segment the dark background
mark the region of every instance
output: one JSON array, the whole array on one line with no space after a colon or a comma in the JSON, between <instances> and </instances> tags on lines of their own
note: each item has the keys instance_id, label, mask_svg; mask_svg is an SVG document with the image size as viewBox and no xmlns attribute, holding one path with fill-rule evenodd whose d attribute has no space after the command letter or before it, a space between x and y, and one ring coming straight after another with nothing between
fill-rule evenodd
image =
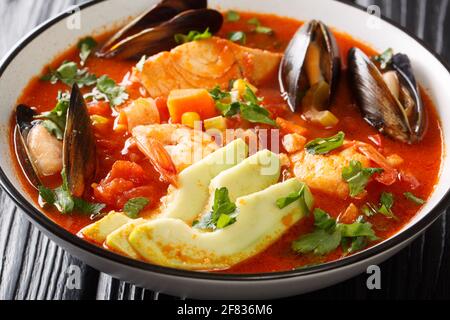
<instances>
[{"instance_id":1,"label":"dark background","mask_svg":"<svg viewBox=\"0 0 450 320\"><path fill-rule=\"evenodd\" d=\"M86 265L70 255L50 241L26 220L24 215L0 189L0 299L110 299L114 300L169 299L173 298L162 294L151 292L112 278ZM450 298L450 237L448 220L450 216L450 209L422 235L408 247L392 258L381 265L382 275L382 290L367 291L366 283L367 275L362 275L340 284L323 290L293 298L291 299L343 299L347 298L368 299L399 299L403 298L436 299ZM354 2L365 7L371 4L377 4L381 9L382 14L394 20L422 39L432 48L442 55L446 61L450 61L450 13L449 0L359 0ZM40 23L73 5L83 3L80 0L0 0L0 59L24 35ZM67 268L71 265L78 265L82 271L82 284L80 290L71 290L66 287L68 273Z\"/></svg>"}]
</instances>

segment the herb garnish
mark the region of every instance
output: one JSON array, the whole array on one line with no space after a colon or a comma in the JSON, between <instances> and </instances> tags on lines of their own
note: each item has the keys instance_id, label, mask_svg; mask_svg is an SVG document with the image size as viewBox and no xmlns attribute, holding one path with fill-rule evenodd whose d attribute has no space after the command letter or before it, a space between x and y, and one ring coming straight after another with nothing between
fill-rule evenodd
<instances>
[{"instance_id":1,"label":"herb garnish","mask_svg":"<svg viewBox=\"0 0 450 320\"><path fill-rule=\"evenodd\" d=\"M404 194L405 198L418 205L422 205L426 203L426 201L416 196L410 192L405 192Z\"/></svg>"},{"instance_id":2,"label":"herb garnish","mask_svg":"<svg viewBox=\"0 0 450 320\"><path fill-rule=\"evenodd\" d=\"M392 209L394 202L394 197L392 193L383 192L381 195L380 200L380 207L377 211L382 214L391 219L393 218L397 219L393 212L392 213Z\"/></svg>"},{"instance_id":3,"label":"herb garnish","mask_svg":"<svg viewBox=\"0 0 450 320\"><path fill-rule=\"evenodd\" d=\"M228 39L233 42L239 43L243 45L245 45L247 41L247 36L245 32L241 31L233 31L235 32L230 32L228 35Z\"/></svg>"},{"instance_id":4,"label":"herb garnish","mask_svg":"<svg viewBox=\"0 0 450 320\"><path fill-rule=\"evenodd\" d=\"M42 119L42 125L47 129L49 133L56 137L58 140L62 140L64 135L65 127L66 123L67 111L69 107L70 95L68 92L64 92L59 91L58 94L57 101L58 101L54 109L48 112L45 112L34 117L36 119Z\"/></svg>"},{"instance_id":5,"label":"herb garnish","mask_svg":"<svg viewBox=\"0 0 450 320\"><path fill-rule=\"evenodd\" d=\"M208 30L210 29L208 28L202 33L198 31L190 31L187 35L183 34L176 34L174 37L176 43L178 44L182 44L190 42L195 41L206 39L208 39L212 37L212 33Z\"/></svg>"},{"instance_id":6,"label":"herb garnish","mask_svg":"<svg viewBox=\"0 0 450 320\"><path fill-rule=\"evenodd\" d=\"M380 68L383 70L389 67L389 66L392 62L392 59L394 55L393 49L391 48L389 48L381 54L373 57L374 60L380 64Z\"/></svg>"},{"instance_id":7,"label":"herb garnish","mask_svg":"<svg viewBox=\"0 0 450 320\"><path fill-rule=\"evenodd\" d=\"M85 214L97 215L101 210L105 208L105 204L94 203L90 203L82 199L74 197L71 193L68 185L67 176L64 168L61 173L62 179L62 185L54 190L50 189L44 186L40 186L38 187L40 197L47 205L51 205L55 206L60 213L64 214L68 214L74 212L74 211Z\"/></svg>"},{"instance_id":8,"label":"herb garnish","mask_svg":"<svg viewBox=\"0 0 450 320\"><path fill-rule=\"evenodd\" d=\"M224 187L215 190L214 201L211 211L207 214L203 215L200 220L194 221L193 227L200 229L207 229L211 230L222 229L236 222L237 213L236 210L236 205L230 201L229 196L228 189Z\"/></svg>"},{"instance_id":9,"label":"herb garnish","mask_svg":"<svg viewBox=\"0 0 450 320\"><path fill-rule=\"evenodd\" d=\"M302 236L292 244L292 249L297 252L304 254L311 253L322 256L331 252L342 245L345 254L350 253L364 249L367 245L369 241L374 241L378 239L375 234L370 223L363 221L362 216L354 224L343 224L339 223L326 212L320 209L314 209L315 228L313 232Z\"/></svg>"},{"instance_id":10,"label":"herb garnish","mask_svg":"<svg viewBox=\"0 0 450 320\"><path fill-rule=\"evenodd\" d=\"M150 203L149 199L148 199L144 197L136 197L138 198L133 198L128 200L126 204L124 206L123 210L130 218L134 219L138 218L140 212Z\"/></svg>"},{"instance_id":11,"label":"herb garnish","mask_svg":"<svg viewBox=\"0 0 450 320\"><path fill-rule=\"evenodd\" d=\"M253 31L257 33L266 34L270 35L274 33L273 29L270 28L262 25L258 18L253 18L249 20L248 21L247 23L254 26L255 27Z\"/></svg>"},{"instance_id":12,"label":"herb garnish","mask_svg":"<svg viewBox=\"0 0 450 320\"><path fill-rule=\"evenodd\" d=\"M40 79L44 81L49 81L53 84L55 84L59 81L71 87L75 83L81 88L85 86L90 86L95 84L98 78L93 74L89 73L87 69L79 69L76 63L72 61L65 61L55 70L50 69L48 73Z\"/></svg>"},{"instance_id":13,"label":"herb garnish","mask_svg":"<svg viewBox=\"0 0 450 320\"><path fill-rule=\"evenodd\" d=\"M79 51L80 49L80 55L79 53L80 58L80 62L81 66L84 66L86 61L92 52L92 51L97 45L97 43L94 38L90 37L87 37L79 41L78 46Z\"/></svg>"},{"instance_id":14,"label":"herb garnish","mask_svg":"<svg viewBox=\"0 0 450 320\"><path fill-rule=\"evenodd\" d=\"M216 102L216 108L226 117L230 117L240 113L243 119L253 123L261 123L276 126L276 122L270 118L270 114L268 110L260 106L261 101L247 84L242 101L236 101L232 102L230 93L221 91L219 87L216 87L209 92L211 96Z\"/></svg>"},{"instance_id":15,"label":"herb garnish","mask_svg":"<svg viewBox=\"0 0 450 320\"><path fill-rule=\"evenodd\" d=\"M364 190L373 174L383 172L383 169L379 168L363 168L361 162L352 160L349 166L343 168L342 173L342 177L348 184L350 191L350 197L356 197L361 194Z\"/></svg>"},{"instance_id":16,"label":"herb garnish","mask_svg":"<svg viewBox=\"0 0 450 320\"><path fill-rule=\"evenodd\" d=\"M326 154L342 146L344 142L345 136L344 132L340 132L336 135L328 138L319 138L307 143L305 147L308 153L315 155L321 155Z\"/></svg>"},{"instance_id":17,"label":"herb garnish","mask_svg":"<svg viewBox=\"0 0 450 320\"><path fill-rule=\"evenodd\" d=\"M236 22L240 20L240 14L238 12L231 10L227 12L226 17L227 21L230 22Z\"/></svg>"}]
</instances>

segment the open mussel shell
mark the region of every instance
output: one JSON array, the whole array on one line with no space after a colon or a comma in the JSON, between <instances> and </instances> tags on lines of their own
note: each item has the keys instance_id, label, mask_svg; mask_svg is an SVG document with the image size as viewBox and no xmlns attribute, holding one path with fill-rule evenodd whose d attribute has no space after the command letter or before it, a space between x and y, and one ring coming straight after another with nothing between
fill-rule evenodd
<instances>
[{"instance_id":1,"label":"open mussel shell","mask_svg":"<svg viewBox=\"0 0 450 320\"><path fill-rule=\"evenodd\" d=\"M14 142L16 154L19 163L27 179L31 185L37 189L42 184L38 174L38 171L33 162L28 149L27 142L27 136L33 125L34 118L37 114L33 109L25 105L21 104L16 107L16 126L14 130Z\"/></svg>"},{"instance_id":2,"label":"open mussel shell","mask_svg":"<svg viewBox=\"0 0 450 320\"><path fill-rule=\"evenodd\" d=\"M352 48L349 53L348 59L348 63L350 82L358 105L365 120L371 125L381 132L394 139L407 143L414 143L420 141L423 137L425 129L425 113L422 100L420 96L419 90L413 75L411 65L408 58L404 55L396 55L392 61L392 68L396 73L400 90L400 92L405 92L409 102L407 106L395 97L388 85L384 79L382 73L366 54L357 48Z\"/></svg>"},{"instance_id":3,"label":"open mussel shell","mask_svg":"<svg viewBox=\"0 0 450 320\"><path fill-rule=\"evenodd\" d=\"M95 138L89 114L82 94L76 84L72 88L69 107L67 112L67 116L63 147L63 164L67 177L68 185L72 195L78 197L82 196L86 188L95 176L97 167L96 146Z\"/></svg>"},{"instance_id":4,"label":"open mussel shell","mask_svg":"<svg viewBox=\"0 0 450 320\"><path fill-rule=\"evenodd\" d=\"M318 46L320 53L320 59L319 61L321 74L328 86L326 100L322 108L328 108L334 95L341 67L341 61L339 49L335 38L333 34L325 24L319 21L312 20L302 26L296 33L287 48L284 57L280 66L279 79L280 87L282 95L287 102L291 110L294 112L298 109L306 92L310 86L312 79L308 79L306 67L308 50L313 43Z\"/></svg>"},{"instance_id":5,"label":"open mussel shell","mask_svg":"<svg viewBox=\"0 0 450 320\"><path fill-rule=\"evenodd\" d=\"M115 57L126 59L135 58L139 58L143 55L153 55L163 51L169 50L177 46L175 39L175 34L186 34L192 31L204 32L207 28L213 34L217 33L220 29L223 23L223 17L221 13L215 10L210 9L186 10L170 20L152 28L145 29L120 41L105 51L101 52L99 55L106 58Z\"/></svg>"},{"instance_id":6,"label":"open mussel shell","mask_svg":"<svg viewBox=\"0 0 450 320\"><path fill-rule=\"evenodd\" d=\"M97 54L100 56L105 56L110 50L114 46L121 41L136 34L146 29L152 28L165 22L171 19L182 12L194 9L202 9L207 8L207 0L163 0L137 17L113 35L103 46Z\"/></svg>"}]
</instances>

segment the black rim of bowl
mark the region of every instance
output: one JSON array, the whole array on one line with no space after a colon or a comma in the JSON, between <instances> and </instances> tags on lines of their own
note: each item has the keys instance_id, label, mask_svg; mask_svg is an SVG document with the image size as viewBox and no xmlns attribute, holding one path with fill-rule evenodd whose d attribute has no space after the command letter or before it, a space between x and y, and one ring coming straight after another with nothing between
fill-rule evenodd
<instances>
[{"instance_id":1,"label":"black rim of bowl","mask_svg":"<svg viewBox=\"0 0 450 320\"><path fill-rule=\"evenodd\" d=\"M74 235L58 225L25 199L8 178L0 166L0 182L2 187L18 206L35 222L42 228L64 241L83 250L113 262L125 265L129 267L160 274L201 280L232 281L240 281L275 280L310 275L346 267L373 257L387 251L420 234L430 225L447 209L447 205L450 201L450 189L434 208L424 217L412 226L377 245L359 253L339 260L295 270L271 273L249 274L232 274L190 271L155 265L125 257L96 246ZM12 49L0 67L0 78L13 60L27 45L47 29L63 19L74 13L69 9L32 30L25 38ZM446 62L438 54L419 38L392 20L382 16L382 19L409 35L430 52L450 73L450 69ZM78 9L83 10L106 0L92 0L79 5ZM360 6L343 0L342 4L365 10Z\"/></svg>"}]
</instances>

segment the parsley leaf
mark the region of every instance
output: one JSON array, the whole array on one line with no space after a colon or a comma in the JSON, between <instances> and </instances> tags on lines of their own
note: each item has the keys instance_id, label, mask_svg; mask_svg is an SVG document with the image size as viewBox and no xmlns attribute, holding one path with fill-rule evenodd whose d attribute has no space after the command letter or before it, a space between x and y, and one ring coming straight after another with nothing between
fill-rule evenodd
<instances>
[{"instance_id":1,"label":"parsley leaf","mask_svg":"<svg viewBox=\"0 0 450 320\"><path fill-rule=\"evenodd\" d=\"M123 103L127 100L129 96L126 91L124 87L117 85L115 81L109 77L104 75L97 80L97 84L96 88L98 89L100 93L104 94L107 98L111 105L113 107L117 106Z\"/></svg>"},{"instance_id":2,"label":"parsley leaf","mask_svg":"<svg viewBox=\"0 0 450 320\"><path fill-rule=\"evenodd\" d=\"M86 202L85 200L78 198L72 196L68 185L67 176L64 168L61 173L62 179L62 185L56 189L52 190L43 186L39 186L38 190L39 190L40 201L41 205L46 205L44 204L52 205L56 207L60 213L65 214L71 213L75 211L80 213L96 215L107 206L103 204L93 203ZM42 199L45 204L42 203L41 199Z\"/></svg>"},{"instance_id":3,"label":"parsley leaf","mask_svg":"<svg viewBox=\"0 0 450 320\"><path fill-rule=\"evenodd\" d=\"M71 61L65 61L55 70L50 69L49 73L43 76L40 80L46 81L50 81L53 85L59 81L71 87L72 87L74 83L77 83L80 88L93 85L97 82L97 78L95 75L90 73L85 69L80 70L75 62Z\"/></svg>"},{"instance_id":4,"label":"parsley leaf","mask_svg":"<svg viewBox=\"0 0 450 320\"><path fill-rule=\"evenodd\" d=\"M209 93L214 100L217 101L218 101L230 98L231 96L232 95L228 92L222 91L220 88L220 86L217 86L210 90Z\"/></svg>"},{"instance_id":5,"label":"parsley leaf","mask_svg":"<svg viewBox=\"0 0 450 320\"><path fill-rule=\"evenodd\" d=\"M60 91L58 94L57 101L58 101L54 109L49 112L45 112L41 114L34 117L36 119L44 119L42 125L53 135L59 140L63 139L66 122L67 111L69 107L70 99L70 94L67 92L64 93Z\"/></svg>"},{"instance_id":6,"label":"parsley leaf","mask_svg":"<svg viewBox=\"0 0 450 320\"><path fill-rule=\"evenodd\" d=\"M228 35L228 39L233 42L243 44L241 45L245 45L247 41L247 36L245 32L241 31L233 31L235 32L230 32Z\"/></svg>"},{"instance_id":7,"label":"parsley leaf","mask_svg":"<svg viewBox=\"0 0 450 320\"><path fill-rule=\"evenodd\" d=\"M349 166L343 168L342 173L342 178L348 183L350 191L350 197L356 197L361 194L364 190L373 174L383 172L383 169L379 168L363 168L361 162L352 160Z\"/></svg>"},{"instance_id":8,"label":"parsley leaf","mask_svg":"<svg viewBox=\"0 0 450 320\"><path fill-rule=\"evenodd\" d=\"M380 68L383 70L387 68L392 62L392 59L394 55L393 49L391 48L389 48L381 54L373 57L373 58L376 62L380 63Z\"/></svg>"},{"instance_id":9,"label":"parsley leaf","mask_svg":"<svg viewBox=\"0 0 450 320\"><path fill-rule=\"evenodd\" d=\"M85 63L88 58L92 52L92 51L97 45L97 43L94 38L90 37L86 37L86 38L80 40L78 44L78 48L80 51L80 55L79 53L80 59L80 63L83 67Z\"/></svg>"},{"instance_id":10,"label":"parsley leaf","mask_svg":"<svg viewBox=\"0 0 450 320\"><path fill-rule=\"evenodd\" d=\"M422 205L426 203L426 201L416 196L410 192L405 192L404 194L405 198L418 205Z\"/></svg>"},{"instance_id":11,"label":"parsley leaf","mask_svg":"<svg viewBox=\"0 0 450 320\"><path fill-rule=\"evenodd\" d=\"M175 34L174 39L175 37L175 42L178 44L182 44L190 42L195 41L206 39L208 39L212 37L212 33L208 30L210 29L208 28L202 33L198 31L190 31L187 35L183 34Z\"/></svg>"},{"instance_id":12,"label":"parsley leaf","mask_svg":"<svg viewBox=\"0 0 450 320\"><path fill-rule=\"evenodd\" d=\"M254 31L257 33L266 34L270 35L274 33L273 29L270 28L265 26L262 26L260 21L256 17L247 21L248 24L255 26L255 27Z\"/></svg>"},{"instance_id":13,"label":"parsley leaf","mask_svg":"<svg viewBox=\"0 0 450 320\"><path fill-rule=\"evenodd\" d=\"M276 122L272 119L269 116L269 112L264 108L252 103L248 104L245 104L241 105L241 116L246 120L253 123L262 123L274 126L276 126Z\"/></svg>"},{"instance_id":14,"label":"parsley leaf","mask_svg":"<svg viewBox=\"0 0 450 320\"><path fill-rule=\"evenodd\" d=\"M315 155L321 155L326 154L342 146L344 142L345 136L344 132L340 132L334 136L327 138L319 138L312 141L308 143L305 147L308 153Z\"/></svg>"},{"instance_id":15,"label":"parsley leaf","mask_svg":"<svg viewBox=\"0 0 450 320\"><path fill-rule=\"evenodd\" d=\"M389 193L383 192L380 199L380 207L378 210L378 212L384 215L389 218L395 218L396 220L396 217L392 211L392 209L394 202L394 197L392 193Z\"/></svg>"},{"instance_id":16,"label":"parsley leaf","mask_svg":"<svg viewBox=\"0 0 450 320\"><path fill-rule=\"evenodd\" d=\"M230 201L229 196L228 189L224 187L215 190L214 201L211 211L207 214L201 217L200 221L195 221L193 224L194 227L200 229L209 229L211 230L222 229L236 222L237 213L236 210L236 205Z\"/></svg>"},{"instance_id":17,"label":"parsley leaf","mask_svg":"<svg viewBox=\"0 0 450 320\"><path fill-rule=\"evenodd\" d=\"M230 10L231 11L228 11L226 15L227 21L231 22L235 22L240 20L240 14L238 12Z\"/></svg>"},{"instance_id":18,"label":"parsley leaf","mask_svg":"<svg viewBox=\"0 0 450 320\"><path fill-rule=\"evenodd\" d=\"M342 245L346 253L350 253L364 249L367 245L369 241L374 241L378 240L374 232L370 223L365 222L361 219L352 224L343 224L339 223L326 212L320 209L315 209L314 212L315 223L314 224L315 228L313 232L302 236L292 244L292 249L297 252L303 254L312 253L315 255L324 255L333 251Z\"/></svg>"},{"instance_id":19,"label":"parsley leaf","mask_svg":"<svg viewBox=\"0 0 450 320\"><path fill-rule=\"evenodd\" d=\"M127 202L124 206L123 210L130 218L134 219L138 218L140 212L150 203L149 199L143 197L139 197L137 198L133 198L127 201Z\"/></svg>"}]
</instances>

